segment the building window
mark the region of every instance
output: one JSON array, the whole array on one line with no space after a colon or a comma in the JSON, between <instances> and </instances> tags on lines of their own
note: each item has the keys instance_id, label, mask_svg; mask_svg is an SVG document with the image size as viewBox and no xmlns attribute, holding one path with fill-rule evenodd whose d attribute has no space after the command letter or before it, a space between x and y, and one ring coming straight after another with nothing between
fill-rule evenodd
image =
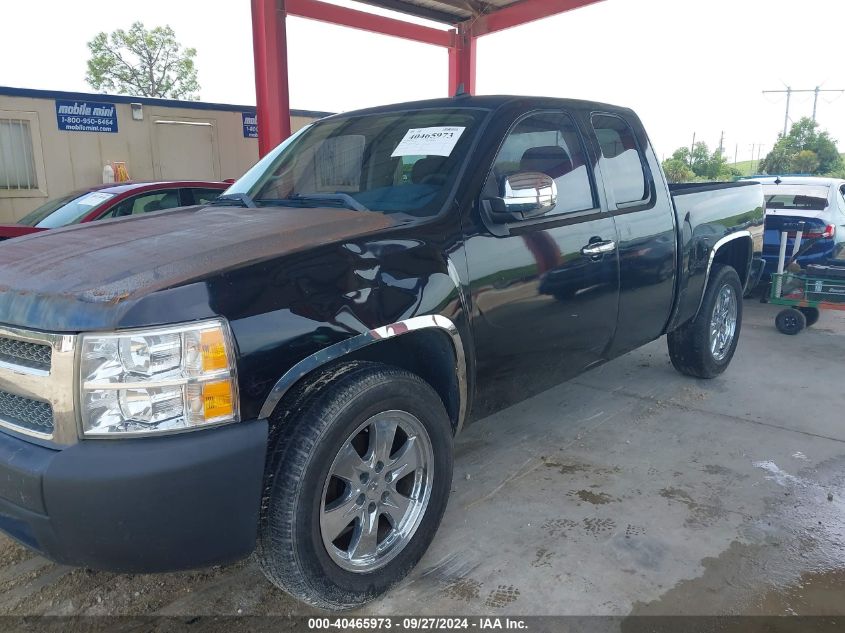
<instances>
[{"instance_id":1,"label":"building window","mask_svg":"<svg viewBox=\"0 0 845 633\"><path fill-rule=\"evenodd\" d=\"M0 110L0 198L44 198L48 196L38 114L30 111Z\"/></svg>"},{"instance_id":2,"label":"building window","mask_svg":"<svg viewBox=\"0 0 845 633\"><path fill-rule=\"evenodd\" d=\"M18 118L0 118L0 190L11 191L28 191L37 190L39 186L34 154L32 130L30 120Z\"/></svg>"}]
</instances>

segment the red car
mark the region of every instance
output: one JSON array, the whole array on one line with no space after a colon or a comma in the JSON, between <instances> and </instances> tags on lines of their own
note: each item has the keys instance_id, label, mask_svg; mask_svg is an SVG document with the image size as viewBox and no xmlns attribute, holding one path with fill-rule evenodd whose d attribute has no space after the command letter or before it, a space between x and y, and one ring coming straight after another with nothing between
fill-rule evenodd
<instances>
[{"instance_id":1,"label":"red car","mask_svg":"<svg viewBox=\"0 0 845 633\"><path fill-rule=\"evenodd\" d=\"M230 186L231 182L197 181L163 181L159 182L128 182L99 185L76 191L48 202L36 209L14 224L0 225L0 241L48 229L109 218L120 217L197 204L204 204L213 200Z\"/></svg>"}]
</instances>

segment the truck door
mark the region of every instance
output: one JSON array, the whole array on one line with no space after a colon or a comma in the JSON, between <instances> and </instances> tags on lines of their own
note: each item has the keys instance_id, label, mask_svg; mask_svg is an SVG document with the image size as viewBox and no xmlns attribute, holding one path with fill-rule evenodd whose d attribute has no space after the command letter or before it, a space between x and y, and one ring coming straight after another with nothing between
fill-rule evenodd
<instances>
[{"instance_id":1,"label":"truck door","mask_svg":"<svg viewBox=\"0 0 845 633\"><path fill-rule=\"evenodd\" d=\"M620 272L619 320L611 356L617 356L657 338L663 333L672 310L677 262L677 241L674 210L663 182L656 186L655 174L659 175L661 170L640 123L629 115L594 112L591 117L592 139L600 156L598 173L603 183L608 207L615 218Z\"/></svg>"},{"instance_id":2,"label":"truck door","mask_svg":"<svg viewBox=\"0 0 845 633\"><path fill-rule=\"evenodd\" d=\"M478 386L473 410L479 416L532 395L574 375L601 359L613 338L617 317L619 278L614 219L600 208L590 155L572 118L563 111L542 111L524 115L511 128L496 157L481 194L479 224L468 231L465 242L472 300ZM538 173L553 179L557 193L553 208L523 214L523 219L503 211L512 184L537 178Z\"/></svg>"}]
</instances>

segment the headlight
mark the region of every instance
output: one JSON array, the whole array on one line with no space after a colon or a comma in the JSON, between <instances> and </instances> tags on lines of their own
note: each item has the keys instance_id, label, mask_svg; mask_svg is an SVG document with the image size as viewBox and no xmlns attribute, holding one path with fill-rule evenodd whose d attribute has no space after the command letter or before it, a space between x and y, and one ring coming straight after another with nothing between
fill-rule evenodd
<instances>
[{"instance_id":1,"label":"headlight","mask_svg":"<svg viewBox=\"0 0 845 633\"><path fill-rule=\"evenodd\" d=\"M199 428L238 420L238 402L233 350L227 326L224 321L217 320L179 326L109 334L86 334L82 336L80 364L82 432L86 437L157 433L182 429Z\"/></svg>"}]
</instances>

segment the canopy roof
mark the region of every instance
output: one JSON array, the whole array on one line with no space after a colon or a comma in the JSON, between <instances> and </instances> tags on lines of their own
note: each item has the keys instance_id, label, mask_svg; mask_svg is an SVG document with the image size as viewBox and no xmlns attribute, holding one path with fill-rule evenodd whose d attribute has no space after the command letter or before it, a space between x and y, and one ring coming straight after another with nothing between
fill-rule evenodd
<instances>
[{"instance_id":1,"label":"canopy roof","mask_svg":"<svg viewBox=\"0 0 845 633\"><path fill-rule=\"evenodd\" d=\"M408 14L417 17L453 25L489 14L505 7L520 3L520 0L357 0L363 3Z\"/></svg>"},{"instance_id":2,"label":"canopy roof","mask_svg":"<svg viewBox=\"0 0 845 633\"><path fill-rule=\"evenodd\" d=\"M596 3L602 0L357 0L362 4L403 13L407 15L439 22L465 34L477 37ZM283 2L284 11L288 14L381 33L447 47L452 43L451 32L338 5L322 0L275 0ZM256 0L261 3L273 0Z\"/></svg>"}]
</instances>

